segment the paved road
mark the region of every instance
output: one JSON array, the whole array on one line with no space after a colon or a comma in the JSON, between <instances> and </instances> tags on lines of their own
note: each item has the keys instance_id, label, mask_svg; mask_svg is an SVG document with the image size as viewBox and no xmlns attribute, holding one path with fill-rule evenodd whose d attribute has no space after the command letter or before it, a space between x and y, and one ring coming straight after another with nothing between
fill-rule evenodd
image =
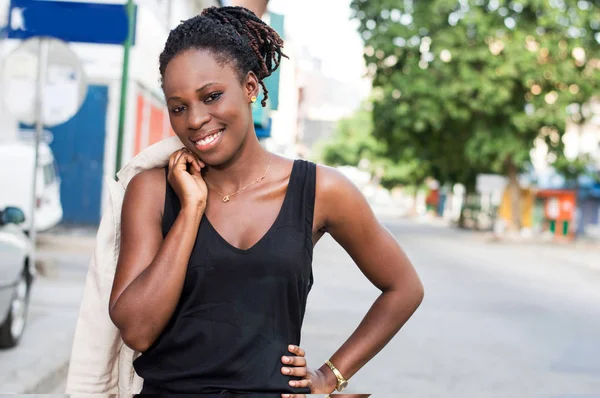
<instances>
[{"instance_id":1,"label":"paved road","mask_svg":"<svg viewBox=\"0 0 600 398\"><path fill-rule=\"evenodd\" d=\"M489 243L470 234L397 220L386 224L407 252L422 277L426 292L422 306L394 340L351 381L356 392L374 392L377 396L460 397L483 396L512 397L562 397L596 393L600 397L600 263L600 251L584 252L558 247ZM316 288L310 300L305 332L304 344L318 364L350 333L377 294L356 269L348 257L332 240L324 241L315 256Z\"/></svg>"},{"instance_id":2,"label":"paved road","mask_svg":"<svg viewBox=\"0 0 600 398\"><path fill-rule=\"evenodd\" d=\"M472 396L518 397L533 396L555 397L600 396L600 260L600 252L553 246L490 243L480 236L406 221L389 221L386 225L405 249L421 275L426 289L426 297L420 309L392 342L351 380L350 392L373 393L377 396L459 397ZM60 392L64 387L64 365L67 358L89 251L89 240L78 249L70 240L67 254L47 249L45 258L58 259L47 278L41 278L36 287L29 327L22 346L10 352L0 352L0 392ZM302 344L307 351L310 365L317 366L330 356L353 330L378 294L339 246L327 236L318 245L315 252L315 285L309 299ZM44 370L53 369L54 373L39 379Z\"/></svg>"}]
</instances>

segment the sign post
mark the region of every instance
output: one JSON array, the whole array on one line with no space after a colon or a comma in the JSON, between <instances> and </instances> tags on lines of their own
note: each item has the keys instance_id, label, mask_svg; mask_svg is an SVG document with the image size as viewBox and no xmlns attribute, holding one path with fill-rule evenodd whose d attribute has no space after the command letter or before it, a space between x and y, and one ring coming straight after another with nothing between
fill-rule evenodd
<instances>
[{"instance_id":1,"label":"sign post","mask_svg":"<svg viewBox=\"0 0 600 398\"><path fill-rule=\"evenodd\" d=\"M46 80L46 69L48 57L49 46L48 39L44 38L39 38L38 61L38 65L36 91L36 101L35 112L36 116L35 135L35 147L33 181L30 220L31 218L30 235L33 247L32 248L31 263L35 268L36 262L36 251L35 247L37 235L37 231L35 225L35 212L37 203L37 178L38 174L37 170L39 162L39 143L43 132L44 122L43 118L44 110L44 88Z\"/></svg>"},{"instance_id":2,"label":"sign post","mask_svg":"<svg viewBox=\"0 0 600 398\"><path fill-rule=\"evenodd\" d=\"M126 102L129 67L129 57L131 48L135 34L135 21L134 17L135 13L135 9L133 0L128 0L127 5L127 12L129 16L128 34L123 46L124 48L124 52L122 72L121 89L118 132L116 158L115 175L120 170L122 159L122 152L126 114Z\"/></svg>"}]
</instances>

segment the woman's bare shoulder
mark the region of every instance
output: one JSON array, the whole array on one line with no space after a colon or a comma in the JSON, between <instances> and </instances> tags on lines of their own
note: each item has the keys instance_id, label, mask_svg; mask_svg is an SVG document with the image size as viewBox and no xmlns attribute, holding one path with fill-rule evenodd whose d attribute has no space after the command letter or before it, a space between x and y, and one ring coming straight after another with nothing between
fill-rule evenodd
<instances>
[{"instance_id":1,"label":"woman's bare shoulder","mask_svg":"<svg viewBox=\"0 0 600 398\"><path fill-rule=\"evenodd\" d=\"M155 168L142 171L133 177L127 186L124 201L124 209L130 210L135 208L148 210L149 209L160 209L162 215L162 209L165 200L166 178L165 168Z\"/></svg>"},{"instance_id":2,"label":"woman's bare shoulder","mask_svg":"<svg viewBox=\"0 0 600 398\"><path fill-rule=\"evenodd\" d=\"M165 168L154 168L150 169L144 170L135 175L130 181L127 186L127 190L133 190L137 191L141 189L146 190L155 190L164 189L166 182L166 175Z\"/></svg>"}]
</instances>

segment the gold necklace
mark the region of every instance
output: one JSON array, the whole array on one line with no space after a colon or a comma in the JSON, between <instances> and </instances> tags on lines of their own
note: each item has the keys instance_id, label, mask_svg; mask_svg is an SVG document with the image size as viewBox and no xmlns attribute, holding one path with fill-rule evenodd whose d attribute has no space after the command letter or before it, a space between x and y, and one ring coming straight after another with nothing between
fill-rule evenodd
<instances>
[{"instance_id":1,"label":"gold necklace","mask_svg":"<svg viewBox=\"0 0 600 398\"><path fill-rule=\"evenodd\" d=\"M263 175L255 179L254 181L235 192L227 195L222 193L215 189L212 185L205 181L210 188L217 193L222 196L223 196L222 201L225 203L229 202L233 196L243 191L249 187L256 183L259 183L264 179L270 168L271 164L272 155L270 153L269 159L269 163L267 168L263 174Z\"/></svg>"}]
</instances>

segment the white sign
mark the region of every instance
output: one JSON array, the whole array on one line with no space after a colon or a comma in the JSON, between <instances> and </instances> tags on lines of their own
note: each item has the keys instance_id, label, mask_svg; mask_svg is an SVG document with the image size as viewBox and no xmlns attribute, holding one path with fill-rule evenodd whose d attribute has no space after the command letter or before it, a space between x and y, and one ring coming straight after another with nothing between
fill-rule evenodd
<instances>
[{"instance_id":1,"label":"white sign","mask_svg":"<svg viewBox=\"0 0 600 398\"><path fill-rule=\"evenodd\" d=\"M45 75L45 84L43 88L43 125L51 127L66 122L77 113L87 93L87 85L80 60L70 49L67 44L59 40L46 38L49 42L48 63L41 66ZM39 39L35 38L23 42L20 47L7 57L2 68L2 98L8 110L21 122L32 125L36 122L36 87L38 68Z\"/></svg>"}]
</instances>

